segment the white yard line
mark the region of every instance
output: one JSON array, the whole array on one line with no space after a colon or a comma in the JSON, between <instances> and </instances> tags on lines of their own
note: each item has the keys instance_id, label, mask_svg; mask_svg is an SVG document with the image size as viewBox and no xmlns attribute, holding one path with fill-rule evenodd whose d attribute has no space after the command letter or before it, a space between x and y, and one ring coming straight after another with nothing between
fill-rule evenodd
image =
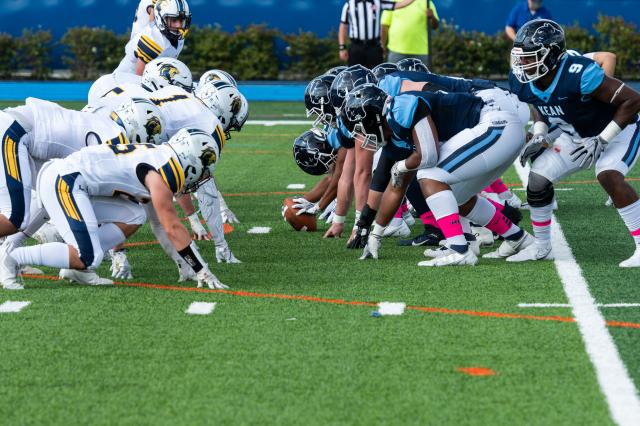
<instances>
[{"instance_id":1,"label":"white yard line","mask_svg":"<svg viewBox=\"0 0 640 426\"><path fill-rule=\"evenodd\" d=\"M32 303L29 301L6 301L0 305L0 313L15 313L19 312Z\"/></svg>"},{"instance_id":2,"label":"white yard line","mask_svg":"<svg viewBox=\"0 0 640 426\"><path fill-rule=\"evenodd\" d=\"M294 183L287 185L286 189L305 189L306 185L304 184L297 184Z\"/></svg>"},{"instance_id":3,"label":"white yard line","mask_svg":"<svg viewBox=\"0 0 640 426\"><path fill-rule=\"evenodd\" d=\"M555 303L520 303L517 307L524 308L567 308L572 306L569 304ZM597 307L606 308L633 308L640 307L640 303L613 303L611 304L596 304Z\"/></svg>"},{"instance_id":4,"label":"white yard line","mask_svg":"<svg viewBox=\"0 0 640 426\"><path fill-rule=\"evenodd\" d=\"M622 360L601 314L590 292L581 270L574 257L564 235L557 219L554 214L552 228L552 244L555 257L554 262L568 300L570 304L588 354L594 367L599 384L608 404L612 418L618 425L625 426L638 425L640 417L640 400L636 389ZM525 186L528 178L529 168L522 168L517 160L514 164L519 176Z\"/></svg>"},{"instance_id":5,"label":"white yard line","mask_svg":"<svg viewBox=\"0 0 640 426\"><path fill-rule=\"evenodd\" d=\"M270 227L253 227L248 230L247 229L247 233L252 234L266 234L270 233L271 229Z\"/></svg>"},{"instance_id":6,"label":"white yard line","mask_svg":"<svg viewBox=\"0 0 640 426\"><path fill-rule=\"evenodd\" d=\"M207 315L211 314L214 310L216 306L217 302L192 302L189 306L185 312L186 314L195 315Z\"/></svg>"}]
</instances>

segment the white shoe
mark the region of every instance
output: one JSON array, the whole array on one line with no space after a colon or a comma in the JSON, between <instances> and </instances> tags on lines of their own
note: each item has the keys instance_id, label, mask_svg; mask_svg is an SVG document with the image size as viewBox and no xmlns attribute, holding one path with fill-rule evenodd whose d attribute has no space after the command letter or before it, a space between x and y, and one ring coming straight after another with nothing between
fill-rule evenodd
<instances>
[{"instance_id":1,"label":"white shoe","mask_svg":"<svg viewBox=\"0 0 640 426\"><path fill-rule=\"evenodd\" d=\"M503 242L496 251L485 254L483 258L495 259L508 257L518 253L534 243L535 241L534 237L525 231L522 237L516 241L504 240Z\"/></svg>"},{"instance_id":2,"label":"white shoe","mask_svg":"<svg viewBox=\"0 0 640 426\"><path fill-rule=\"evenodd\" d=\"M506 260L509 262L519 262L541 260L550 260L554 259L552 251L552 247L550 242L546 243L540 244L536 241L535 243L530 245L523 250L518 253L508 257Z\"/></svg>"},{"instance_id":3,"label":"white shoe","mask_svg":"<svg viewBox=\"0 0 640 426\"><path fill-rule=\"evenodd\" d=\"M37 240L41 244L53 242L64 242L63 238L62 238L57 229L54 225L48 222L41 227L33 234L33 238Z\"/></svg>"},{"instance_id":4,"label":"white shoe","mask_svg":"<svg viewBox=\"0 0 640 426\"><path fill-rule=\"evenodd\" d=\"M15 260L2 248L0 251L0 281L4 289L9 290L20 290L24 289L23 285L17 281L18 266Z\"/></svg>"},{"instance_id":5,"label":"white shoe","mask_svg":"<svg viewBox=\"0 0 640 426\"><path fill-rule=\"evenodd\" d=\"M623 261L618 265L623 268L627 268L640 267L640 246L636 246L636 249L633 255L629 258Z\"/></svg>"},{"instance_id":6,"label":"white shoe","mask_svg":"<svg viewBox=\"0 0 640 426\"><path fill-rule=\"evenodd\" d=\"M42 270L28 265L23 265L19 270L19 274L22 275L43 275L44 273Z\"/></svg>"},{"instance_id":7,"label":"white shoe","mask_svg":"<svg viewBox=\"0 0 640 426\"><path fill-rule=\"evenodd\" d=\"M406 237L410 235L411 231L410 229L402 218L394 218L390 223L384 230L383 237Z\"/></svg>"},{"instance_id":8,"label":"white shoe","mask_svg":"<svg viewBox=\"0 0 640 426\"><path fill-rule=\"evenodd\" d=\"M476 238L480 245L485 246L492 246L494 243L494 238L493 234L488 228L482 227L471 226L471 232Z\"/></svg>"},{"instance_id":9,"label":"white shoe","mask_svg":"<svg viewBox=\"0 0 640 426\"><path fill-rule=\"evenodd\" d=\"M612 198L610 197L609 196L606 202L605 201L605 206L607 207L611 207L613 204Z\"/></svg>"},{"instance_id":10,"label":"white shoe","mask_svg":"<svg viewBox=\"0 0 640 426\"><path fill-rule=\"evenodd\" d=\"M512 207L519 209L522 207L522 202L519 197L515 194L509 191L509 193L512 195L508 198L503 200L507 203Z\"/></svg>"},{"instance_id":11,"label":"white shoe","mask_svg":"<svg viewBox=\"0 0 640 426\"><path fill-rule=\"evenodd\" d=\"M61 269L59 273L59 278L62 279L79 284L88 285L98 286L105 285L113 285L113 281L109 279L99 277L95 272L91 271L83 271L71 269Z\"/></svg>"},{"instance_id":12,"label":"white shoe","mask_svg":"<svg viewBox=\"0 0 640 426\"><path fill-rule=\"evenodd\" d=\"M408 211L403 212L402 217L402 218L406 224L410 227L414 225L415 223L416 222L414 217L411 212L407 210Z\"/></svg>"},{"instance_id":13,"label":"white shoe","mask_svg":"<svg viewBox=\"0 0 640 426\"><path fill-rule=\"evenodd\" d=\"M418 262L418 266L437 267L445 266L466 265L473 265L477 264L478 260L477 256L473 252L472 250L468 250L463 254L454 251L447 248L449 254L427 261Z\"/></svg>"}]
</instances>

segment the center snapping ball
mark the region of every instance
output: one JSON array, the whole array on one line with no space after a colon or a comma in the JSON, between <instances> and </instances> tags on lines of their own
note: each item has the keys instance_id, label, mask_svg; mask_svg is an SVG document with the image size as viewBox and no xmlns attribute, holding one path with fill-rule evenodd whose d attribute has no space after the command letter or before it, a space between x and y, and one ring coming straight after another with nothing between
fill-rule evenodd
<instances>
[{"instance_id":1,"label":"center snapping ball","mask_svg":"<svg viewBox=\"0 0 640 426\"><path fill-rule=\"evenodd\" d=\"M296 215L299 209L293 207L294 203L293 198L286 198L283 202L282 211L282 215L285 221L289 223L295 230L313 232L317 230L316 216L314 215L303 213L305 214Z\"/></svg>"}]
</instances>

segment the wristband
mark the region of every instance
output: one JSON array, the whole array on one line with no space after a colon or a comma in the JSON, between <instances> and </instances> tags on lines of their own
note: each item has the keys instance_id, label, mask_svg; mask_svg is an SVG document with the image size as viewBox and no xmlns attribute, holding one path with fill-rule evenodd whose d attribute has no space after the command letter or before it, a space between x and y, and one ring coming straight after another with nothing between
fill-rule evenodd
<instances>
[{"instance_id":1,"label":"wristband","mask_svg":"<svg viewBox=\"0 0 640 426\"><path fill-rule=\"evenodd\" d=\"M335 214L334 215L332 222L332 223L337 224L344 224L346 219L346 216L343 216Z\"/></svg>"},{"instance_id":2,"label":"wristband","mask_svg":"<svg viewBox=\"0 0 640 426\"><path fill-rule=\"evenodd\" d=\"M357 223L361 216L361 211L357 210L355 210L355 222Z\"/></svg>"},{"instance_id":3,"label":"wristband","mask_svg":"<svg viewBox=\"0 0 640 426\"><path fill-rule=\"evenodd\" d=\"M540 134L547 135L548 131L548 126L545 122L541 121L536 121L533 125L533 134L536 135Z\"/></svg>"},{"instance_id":4,"label":"wristband","mask_svg":"<svg viewBox=\"0 0 640 426\"><path fill-rule=\"evenodd\" d=\"M346 50L346 45L344 44L339 44L339 50Z\"/></svg>"},{"instance_id":5,"label":"wristband","mask_svg":"<svg viewBox=\"0 0 640 426\"><path fill-rule=\"evenodd\" d=\"M622 130L620 126L614 121L612 120L605 128L600 134L599 137L603 140L608 143L612 141Z\"/></svg>"},{"instance_id":6,"label":"wristband","mask_svg":"<svg viewBox=\"0 0 640 426\"><path fill-rule=\"evenodd\" d=\"M193 242L183 249L178 251L178 253L184 260L187 264L191 266L195 273L197 273L204 268L203 262L201 261L200 257L197 253L197 248Z\"/></svg>"},{"instance_id":7,"label":"wristband","mask_svg":"<svg viewBox=\"0 0 640 426\"><path fill-rule=\"evenodd\" d=\"M403 160L396 163L397 167L397 170L401 173L405 173L409 171L409 170L406 166L406 162L407 161Z\"/></svg>"},{"instance_id":8,"label":"wristband","mask_svg":"<svg viewBox=\"0 0 640 426\"><path fill-rule=\"evenodd\" d=\"M384 233L384 231L386 228L386 226L379 225L376 221L376 223L374 223L373 228L371 232L371 234L379 238L382 238Z\"/></svg>"}]
</instances>

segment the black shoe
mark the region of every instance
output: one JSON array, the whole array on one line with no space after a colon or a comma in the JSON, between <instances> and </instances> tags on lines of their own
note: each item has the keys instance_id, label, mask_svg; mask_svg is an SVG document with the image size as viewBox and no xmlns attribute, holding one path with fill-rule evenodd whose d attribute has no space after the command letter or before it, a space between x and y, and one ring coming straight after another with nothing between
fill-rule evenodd
<instances>
[{"instance_id":1,"label":"black shoe","mask_svg":"<svg viewBox=\"0 0 640 426\"><path fill-rule=\"evenodd\" d=\"M523 217L523 216L519 209L515 208L511 206L507 203L505 203L504 208L501 213L506 217L513 223L517 225L519 224Z\"/></svg>"},{"instance_id":2,"label":"black shoe","mask_svg":"<svg viewBox=\"0 0 640 426\"><path fill-rule=\"evenodd\" d=\"M399 240L397 244L400 246L439 246L440 241L444 239L444 235L442 234L441 230L435 227L430 225L426 225L423 233L413 238L407 239L403 239Z\"/></svg>"}]
</instances>

